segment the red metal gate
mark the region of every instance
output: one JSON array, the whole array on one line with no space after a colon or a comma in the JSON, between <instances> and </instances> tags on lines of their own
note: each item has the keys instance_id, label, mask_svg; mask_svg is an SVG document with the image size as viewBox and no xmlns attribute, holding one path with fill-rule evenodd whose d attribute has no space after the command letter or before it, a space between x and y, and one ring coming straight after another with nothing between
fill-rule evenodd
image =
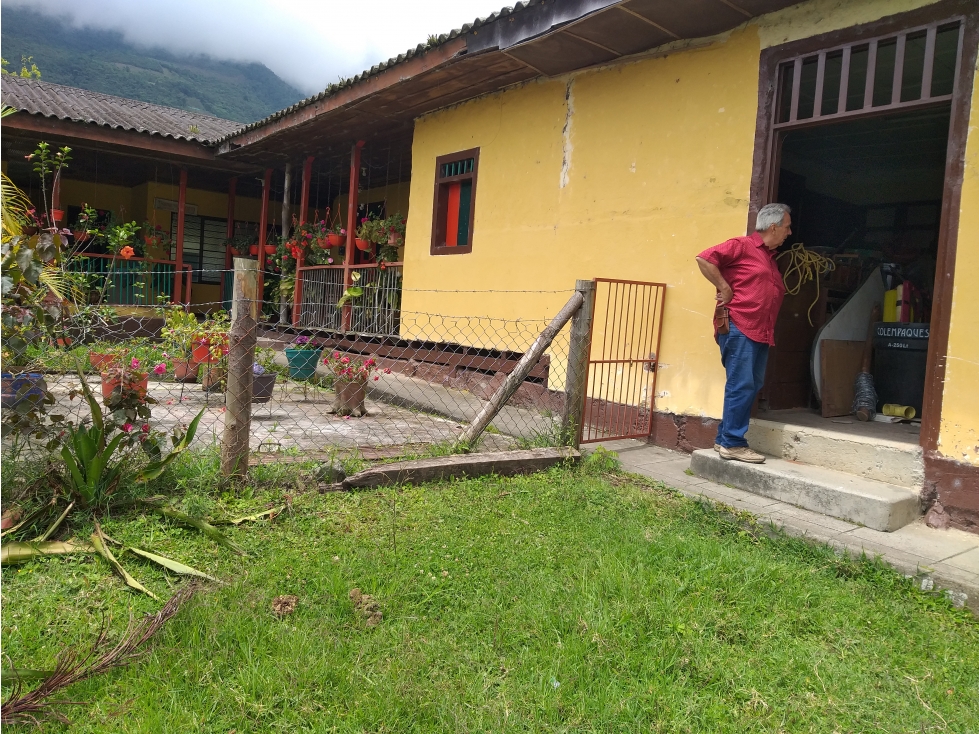
<instances>
[{"instance_id":1,"label":"red metal gate","mask_svg":"<svg viewBox=\"0 0 979 734\"><path fill-rule=\"evenodd\" d=\"M660 346L666 285L661 283L603 279L596 279L595 302L589 344L589 356L580 442L584 443L626 438L647 439L652 429L652 413L655 403L657 364Z\"/></svg>"}]
</instances>

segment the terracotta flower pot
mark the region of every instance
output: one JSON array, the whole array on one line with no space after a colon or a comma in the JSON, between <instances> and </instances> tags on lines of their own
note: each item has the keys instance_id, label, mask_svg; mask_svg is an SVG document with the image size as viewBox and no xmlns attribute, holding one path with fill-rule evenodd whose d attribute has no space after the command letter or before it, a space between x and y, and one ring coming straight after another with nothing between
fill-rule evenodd
<instances>
[{"instance_id":1,"label":"terracotta flower pot","mask_svg":"<svg viewBox=\"0 0 979 734\"><path fill-rule=\"evenodd\" d=\"M401 235L395 232L388 233L388 238L387 243L391 246L399 246L401 243Z\"/></svg>"},{"instance_id":2,"label":"terracotta flower pot","mask_svg":"<svg viewBox=\"0 0 979 734\"><path fill-rule=\"evenodd\" d=\"M192 340L192 358L195 363L200 364L214 363L220 358L212 352L212 347L220 345L221 354L227 354L228 349L227 336L213 344L210 340L205 338L203 339L196 338Z\"/></svg>"},{"instance_id":3,"label":"terracotta flower pot","mask_svg":"<svg viewBox=\"0 0 979 734\"><path fill-rule=\"evenodd\" d=\"M257 257L259 253L259 246L256 244L254 244L249 247L249 253L251 256L255 256Z\"/></svg>"},{"instance_id":4,"label":"terracotta flower pot","mask_svg":"<svg viewBox=\"0 0 979 734\"><path fill-rule=\"evenodd\" d=\"M334 233L327 234L327 239L330 247L336 247L340 246L344 244L346 240L346 236Z\"/></svg>"},{"instance_id":5,"label":"terracotta flower pot","mask_svg":"<svg viewBox=\"0 0 979 734\"><path fill-rule=\"evenodd\" d=\"M65 214L64 210L56 209L52 209L51 213L53 221L56 223L63 222Z\"/></svg>"},{"instance_id":6,"label":"terracotta flower pot","mask_svg":"<svg viewBox=\"0 0 979 734\"><path fill-rule=\"evenodd\" d=\"M120 378L114 376L110 376L109 373L102 373L102 392L104 401L108 402L114 390L120 386L121 382ZM148 375L139 380L130 380L129 385L139 396L141 399L145 399L148 391L148 382L149 380Z\"/></svg>"},{"instance_id":7,"label":"terracotta flower pot","mask_svg":"<svg viewBox=\"0 0 979 734\"><path fill-rule=\"evenodd\" d=\"M263 247L266 255L274 255L277 249L275 245L267 244Z\"/></svg>"},{"instance_id":8,"label":"terracotta flower pot","mask_svg":"<svg viewBox=\"0 0 979 734\"><path fill-rule=\"evenodd\" d=\"M114 362L119 361L120 355L113 353L104 353L90 352L89 357L90 364L95 370L100 372Z\"/></svg>"},{"instance_id":9,"label":"terracotta flower pot","mask_svg":"<svg viewBox=\"0 0 979 734\"><path fill-rule=\"evenodd\" d=\"M366 396L366 383L342 379L337 379L334 384L335 398L333 412L342 416L347 416L355 413L360 416L365 416L367 412L364 404Z\"/></svg>"},{"instance_id":10,"label":"terracotta flower pot","mask_svg":"<svg viewBox=\"0 0 979 734\"><path fill-rule=\"evenodd\" d=\"M226 368L207 365L202 366L200 382L204 391L211 392L223 390L227 374Z\"/></svg>"},{"instance_id":11,"label":"terracotta flower pot","mask_svg":"<svg viewBox=\"0 0 979 734\"><path fill-rule=\"evenodd\" d=\"M365 240L360 238L355 238L355 244L357 248L362 251L366 251L371 250L372 244L369 240Z\"/></svg>"},{"instance_id":12,"label":"terracotta flower pot","mask_svg":"<svg viewBox=\"0 0 979 734\"><path fill-rule=\"evenodd\" d=\"M87 230L77 230L73 232L73 236L76 243L80 244L83 243L89 239L89 236Z\"/></svg>"},{"instance_id":13,"label":"terracotta flower pot","mask_svg":"<svg viewBox=\"0 0 979 734\"><path fill-rule=\"evenodd\" d=\"M172 359L176 381L187 383L193 383L197 381L197 374L198 364L192 359Z\"/></svg>"}]
</instances>

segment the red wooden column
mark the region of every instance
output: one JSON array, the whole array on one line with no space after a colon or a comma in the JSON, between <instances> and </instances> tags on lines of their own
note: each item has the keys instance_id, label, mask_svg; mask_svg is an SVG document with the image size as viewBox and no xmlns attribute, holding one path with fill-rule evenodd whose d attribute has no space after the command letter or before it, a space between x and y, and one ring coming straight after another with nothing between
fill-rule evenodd
<instances>
[{"instance_id":1,"label":"red wooden column","mask_svg":"<svg viewBox=\"0 0 979 734\"><path fill-rule=\"evenodd\" d=\"M273 169L267 168L264 175L262 199L259 228L258 277L258 299L260 303L263 301L265 256L265 246L267 241L268 211L271 187L271 178Z\"/></svg>"},{"instance_id":2,"label":"red wooden column","mask_svg":"<svg viewBox=\"0 0 979 734\"><path fill-rule=\"evenodd\" d=\"M361 151L366 141L357 141L352 147L349 180L348 209L346 223L347 236L344 265L344 282L345 288L351 286L353 282L351 276L354 263L355 245L355 238L357 225L356 218L357 212ZM343 331L347 331L351 328L352 312L352 305L348 302L343 305L341 327Z\"/></svg>"},{"instance_id":3,"label":"red wooden column","mask_svg":"<svg viewBox=\"0 0 979 734\"><path fill-rule=\"evenodd\" d=\"M180 168L177 219L175 241L175 267L173 293L172 299L174 303L180 303L185 301L189 304L191 299L190 286L186 294L182 294L184 230L185 226L186 195L187 181L187 168Z\"/></svg>"},{"instance_id":4,"label":"red wooden column","mask_svg":"<svg viewBox=\"0 0 979 734\"><path fill-rule=\"evenodd\" d=\"M309 202L309 194L314 157L309 155L304 162L302 184L299 220L300 225L304 224L306 220ZM296 264L296 272L294 288L294 299L292 315L292 322L295 327L299 324L302 299L302 286L301 269L304 260L302 250Z\"/></svg>"},{"instance_id":5,"label":"red wooden column","mask_svg":"<svg viewBox=\"0 0 979 734\"><path fill-rule=\"evenodd\" d=\"M231 239L234 235L235 204L237 177L232 177L229 181L227 212L226 238ZM225 273L221 273L220 284L220 299L223 305L226 298L225 287L226 273L233 268L233 260L230 250L230 246L226 246L225 257Z\"/></svg>"}]
</instances>

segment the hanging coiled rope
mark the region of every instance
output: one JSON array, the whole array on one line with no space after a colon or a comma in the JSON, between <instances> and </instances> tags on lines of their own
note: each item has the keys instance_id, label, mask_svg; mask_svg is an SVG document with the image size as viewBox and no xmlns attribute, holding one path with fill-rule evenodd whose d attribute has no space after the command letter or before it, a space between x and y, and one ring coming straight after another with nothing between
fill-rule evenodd
<instances>
[{"instance_id":1,"label":"hanging coiled rope","mask_svg":"<svg viewBox=\"0 0 979 734\"><path fill-rule=\"evenodd\" d=\"M779 254L775 259L779 260L788 255L789 261L783 275L783 281L788 295L797 295L805 283L815 280L816 285L816 297L807 312L807 320L812 326L811 311L819 299L819 276L835 270L835 263L830 259L811 251L805 249L804 244L800 242L793 245L790 249Z\"/></svg>"}]
</instances>

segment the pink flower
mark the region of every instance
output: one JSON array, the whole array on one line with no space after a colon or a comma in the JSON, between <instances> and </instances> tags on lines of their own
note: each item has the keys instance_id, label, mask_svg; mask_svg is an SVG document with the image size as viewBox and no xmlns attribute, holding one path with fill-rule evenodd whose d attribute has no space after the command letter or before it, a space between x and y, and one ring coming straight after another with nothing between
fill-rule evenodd
<instances>
[{"instance_id":1,"label":"pink flower","mask_svg":"<svg viewBox=\"0 0 979 734\"><path fill-rule=\"evenodd\" d=\"M342 236L346 235L346 231L345 229L341 229L340 231L340 235Z\"/></svg>"},{"instance_id":2,"label":"pink flower","mask_svg":"<svg viewBox=\"0 0 979 734\"><path fill-rule=\"evenodd\" d=\"M384 370L384 374L391 374L391 370L389 368L385 368Z\"/></svg>"},{"instance_id":3,"label":"pink flower","mask_svg":"<svg viewBox=\"0 0 979 734\"><path fill-rule=\"evenodd\" d=\"M122 430L126 433L132 432L133 428L133 424L128 422L122 426Z\"/></svg>"},{"instance_id":4,"label":"pink flower","mask_svg":"<svg viewBox=\"0 0 979 734\"><path fill-rule=\"evenodd\" d=\"M150 427L149 424L143 424L141 427L141 431L144 433L148 433L150 431Z\"/></svg>"},{"instance_id":5,"label":"pink flower","mask_svg":"<svg viewBox=\"0 0 979 734\"><path fill-rule=\"evenodd\" d=\"M154 367L153 372L157 375L163 375L166 371L166 364L161 362Z\"/></svg>"},{"instance_id":6,"label":"pink flower","mask_svg":"<svg viewBox=\"0 0 979 734\"><path fill-rule=\"evenodd\" d=\"M138 369L140 365L140 361L136 358L132 358L131 363L131 368L134 369Z\"/></svg>"},{"instance_id":7,"label":"pink flower","mask_svg":"<svg viewBox=\"0 0 979 734\"><path fill-rule=\"evenodd\" d=\"M337 351L334 351L333 354L333 359L340 359L341 354Z\"/></svg>"},{"instance_id":8,"label":"pink flower","mask_svg":"<svg viewBox=\"0 0 979 734\"><path fill-rule=\"evenodd\" d=\"M162 355L162 357L164 360L169 359L169 356L167 352L163 352Z\"/></svg>"},{"instance_id":9,"label":"pink flower","mask_svg":"<svg viewBox=\"0 0 979 734\"><path fill-rule=\"evenodd\" d=\"M328 264L333 264L334 261L332 257L328 258Z\"/></svg>"},{"instance_id":10,"label":"pink flower","mask_svg":"<svg viewBox=\"0 0 979 734\"><path fill-rule=\"evenodd\" d=\"M344 357L340 359L340 362L343 364L347 364L351 361L350 360L348 357Z\"/></svg>"},{"instance_id":11,"label":"pink flower","mask_svg":"<svg viewBox=\"0 0 979 734\"><path fill-rule=\"evenodd\" d=\"M374 381L378 381L379 379L379 377L378 376L374 376L373 379Z\"/></svg>"},{"instance_id":12,"label":"pink flower","mask_svg":"<svg viewBox=\"0 0 979 734\"><path fill-rule=\"evenodd\" d=\"M347 416L343 416L344 420L349 420L350 418L350 417L348 414Z\"/></svg>"}]
</instances>

